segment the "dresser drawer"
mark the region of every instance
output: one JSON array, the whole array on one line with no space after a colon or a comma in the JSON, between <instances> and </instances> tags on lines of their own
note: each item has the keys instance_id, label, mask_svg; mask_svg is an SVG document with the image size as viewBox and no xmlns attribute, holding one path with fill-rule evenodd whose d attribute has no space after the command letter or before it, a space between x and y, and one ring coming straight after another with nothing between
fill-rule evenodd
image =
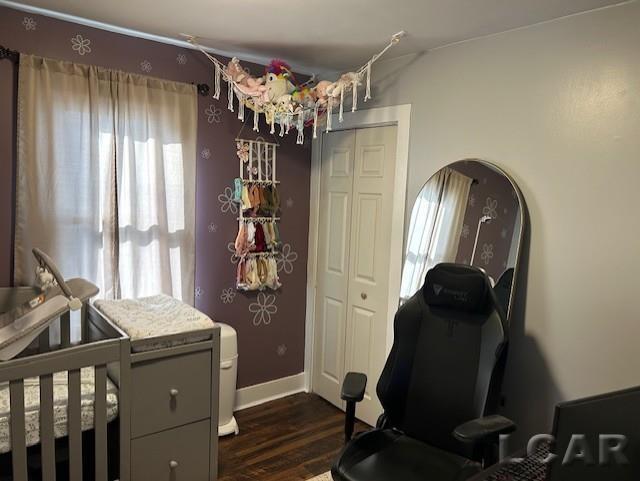
<instances>
[{"instance_id":1,"label":"dresser drawer","mask_svg":"<svg viewBox=\"0 0 640 481\"><path fill-rule=\"evenodd\" d=\"M210 417L212 388L211 383L211 350L203 351L135 364L132 369L131 435L135 438L201 420Z\"/></svg>"},{"instance_id":2,"label":"dresser drawer","mask_svg":"<svg viewBox=\"0 0 640 481\"><path fill-rule=\"evenodd\" d=\"M209 473L210 453L209 448L210 422L206 420L133 440L131 447L131 465L132 481L209 481Z\"/></svg>"}]
</instances>

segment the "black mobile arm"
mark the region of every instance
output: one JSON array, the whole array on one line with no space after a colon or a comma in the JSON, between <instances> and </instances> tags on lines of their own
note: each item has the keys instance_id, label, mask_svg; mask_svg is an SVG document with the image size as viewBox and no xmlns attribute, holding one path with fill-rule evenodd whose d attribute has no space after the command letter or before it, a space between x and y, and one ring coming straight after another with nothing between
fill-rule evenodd
<instances>
[{"instance_id":1,"label":"black mobile arm","mask_svg":"<svg viewBox=\"0 0 640 481\"><path fill-rule=\"evenodd\" d=\"M349 372L345 377L342 387L341 395L341 399L346 401L345 435L345 442L349 442L353 434L355 423L355 418L356 404L363 400L367 382L367 376L361 373Z\"/></svg>"}]
</instances>

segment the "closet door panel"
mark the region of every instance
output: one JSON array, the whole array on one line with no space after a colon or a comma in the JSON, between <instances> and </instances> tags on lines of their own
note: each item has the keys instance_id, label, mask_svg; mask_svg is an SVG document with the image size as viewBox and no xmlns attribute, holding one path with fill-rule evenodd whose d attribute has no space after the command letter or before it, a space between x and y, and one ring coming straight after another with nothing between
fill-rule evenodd
<instances>
[{"instance_id":1,"label":"closet door panel","mask_svg":"<svg viewBox=\"0 0 640 481\"><path fill-rule=\"evenodd\" d=\"M364 372L368 376L369 384L364 401L357 407L357 417L373 426L382 410L374 390L386 359L387 312L389 293L388 275L390 262L391 222L395 167L396 141L396 127L379 127L356 130L355 148L349 270L346 342L348 352L345 358L345 372L352 371Z\"/></svg>"},{"instance_id":2,"label":"closet door panel","mask_svg":"<svg viewBox=\"0 0 640 481\"><path fill-rule=\"evenodd\" d=\"M342 380L344 376L345 354L345 340L350 263L350 236L352 211L353 171L355 151L355 135L353 131L344 131L327 134L323 138L323 148L321 170L320 214L316 290L313 389L320 395L337 406L341 407L340 392Z\"/></svg>"},{"instance_id":3,"label":"closet door panel","mask_svg":"<svg viewBox=\"0 0 640 481\"><path fill-rule=\"evenodd\" d=\"M376 319L375 312L355 306L353 306L350 318L350 323L349 328L351 332L349 336L350 342L349 348L347 352L348 359L349 371L369 373L371 365L371 354L374 347L373 345ZM368 401L376 397L376 391L377 379L370 379L366 386L365 395L365 400Z\"/></svg>"},{"instance_id":4,"label":"closet door panel","mask_svg":"<svg viewBox=\"0 0 640 481\"><path fill-rule=\"evenodd\" d=\"M345 276L348 266L346 265L348 246L349 226L347 223L350 213L350 194L347 192L330 192L328 195L328 210L329 216L327 220L329 225L326 232L327 260L326 270L340 276Z\"/></svg>"},{"instance_id":5,"label":"closet door panel","mask_svg":"<svg viewBox=\"0 0 640 481\"><path fill-rule=\"evenodd\" d=\"M379 224L382 213L382 195L378 194L358 193L356 203L356 214L354 218L354 230L352 234L355 236L354 245L358 248L352 252L355 261L353 273L354 279L360 282L375 285L377 280L376 265L376 254L378 246L378 236L372 234L377 233L380 228Z\"/></svg>"},{"instance_id":6,"label":"closet door panel","mask_svg":"<svg viewBox=\"0 0 640 481\"><path fill-rule=\"evenodd\" d=\"M337 300L325 296L322 323L323 328L322 341L322 345L324 349L322 355L322 374L329 382L340 383L340 375L342 372L342 366L338 363L342 357L337 348L341 342L342 335L341 331L344 325L340 320L345 319L344 302Z\"/></svg>"}]
</instances>

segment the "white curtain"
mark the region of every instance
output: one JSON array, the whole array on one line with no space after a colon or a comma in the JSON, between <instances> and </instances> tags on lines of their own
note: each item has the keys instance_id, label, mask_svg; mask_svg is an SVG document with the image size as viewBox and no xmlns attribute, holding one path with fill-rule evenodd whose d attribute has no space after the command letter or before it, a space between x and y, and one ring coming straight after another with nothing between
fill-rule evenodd
<instances>
[{"instance_id":1,"label":"white curtain","mask_svg":"<svg viewBox=\"0 0 640 481\"><path fill-rule=\"evenodd\" d=\"M193 303L195 261L195 153L197 118L197 99L195 86L22 54L19 75L18 163L14 277L17 284L31 284L33 277L32 247L40 247L57 261L65 277L86 277L100 286L102 298L137 297L162 293Z\"/></svg>"},{"instance_id":2,"label":"white curtain","mask_svg":"<svg viewBox=\"0 0 640 481\"><path fill-rule=\"evenodd\" d=\"M430 179L419 194L412 211L407 241L406 253L401 286L401 301L406 300L422 287L427 270L441 262L455 262L472 179L449 168L443 168Z\"/></svg>"}]
</instances>

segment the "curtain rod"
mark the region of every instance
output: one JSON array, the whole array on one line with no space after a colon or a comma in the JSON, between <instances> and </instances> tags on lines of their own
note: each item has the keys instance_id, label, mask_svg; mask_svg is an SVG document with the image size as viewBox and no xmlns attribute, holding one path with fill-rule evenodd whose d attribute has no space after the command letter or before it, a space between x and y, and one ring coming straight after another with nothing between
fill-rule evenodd
<instances>
[{"instance_id":1,"label":"curtain rod","mask_svg":"<svg viewBox=\"0 0 640 481\"><path fill-rule=\"evenodd\" d=\"M0 44L0 60L5 59L9 60L15 64L19 63L20 52L6 48ZM209 85L205 83L197 83L197 89L198 93L202 96L208 96L210 91Z\"/></svg>"},{"instance_id":2,"label":"curtain rod","mask_svg":"<svg viewBox=\"0 0 640 481\"><path fill-rule=\"evenodd\" d=\"M5 47L0 45L0 60L5 59L12 61L12 62L17 64L19 61L20 52L6 48Z\"/></svg>"}]
</instances>

